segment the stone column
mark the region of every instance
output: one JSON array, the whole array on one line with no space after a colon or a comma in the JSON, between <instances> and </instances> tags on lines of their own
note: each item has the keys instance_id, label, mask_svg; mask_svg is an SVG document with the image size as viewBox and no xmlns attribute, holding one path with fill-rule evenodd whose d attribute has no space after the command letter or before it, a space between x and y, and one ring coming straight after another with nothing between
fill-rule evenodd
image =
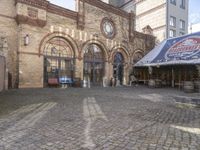
<instances>
[{"instance_id":1,"label":"stone column","mask_svg":"<svg viewBox=\"0 0 200 150\"><path fill-rule=\"evenodd\" d=\"M5 61L5 75L4 80L5 78L4 85L4 89L7 90L8 88L8 75L7 62L8 64L7 60L7 56L8 48L7 39L4 37L0 37L0 55L4 57Z\"/></svg>"},{"instance_id":2,"label":"stone column","mask_svg":"<svg viewBox=\"0 0 200 150\"><path fill-rule=\"evenodd\" d=\"M79 79L83 80L83 60L81 59L82 60L78 59L75 59L75 64L74 68L75 74L75 78L81 78Z\"/></svg>"},{"instance_id":3,"label":"stone column","mask_svg":"<svg viewBox=\"0 0 200 150\"><path fill-rule=\"evenodd\" d=\"M108 62L105 62L105 73L103 79L103 86L106 87L109 85L110 77L110 72L109 72L110 70L110 66Z\"/></svg>"},{"instance_id":4,"label":"stone column","mask_svg":"<svg viewBox=\"0 0 200 150\"><path fill-rule=\"evenodd\" d=\"M128 64L125 64L124 69L123 83L123 85L127 85L127 84L129 80L129 68Z\"/></svg>"},{"instance_id":5,"label":"stone column","mask_svg":"<svg viewBox=\"0 0 200 150\"><path fill-rule=\"evenodd\" d=\"M110 85L111 81L111 80L113 77L113 67L112 63L108 63L108 85Z\"/></svg>"}]
</instances>

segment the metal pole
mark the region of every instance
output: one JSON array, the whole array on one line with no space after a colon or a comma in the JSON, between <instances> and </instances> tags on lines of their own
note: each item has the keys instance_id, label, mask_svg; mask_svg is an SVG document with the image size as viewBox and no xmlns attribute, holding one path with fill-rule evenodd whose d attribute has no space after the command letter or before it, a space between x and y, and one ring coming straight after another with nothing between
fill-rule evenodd
<instances>
[{"instance_id":1,"label":"metal pole","mask_svg":"<svg viewBox=\"0 0 200 150\"><path fill-rule=\"evenodd\" d=\"M174 89L175 84L174 86L174 70L172 66L172 86Z\"/></svg>"}]
</instances>

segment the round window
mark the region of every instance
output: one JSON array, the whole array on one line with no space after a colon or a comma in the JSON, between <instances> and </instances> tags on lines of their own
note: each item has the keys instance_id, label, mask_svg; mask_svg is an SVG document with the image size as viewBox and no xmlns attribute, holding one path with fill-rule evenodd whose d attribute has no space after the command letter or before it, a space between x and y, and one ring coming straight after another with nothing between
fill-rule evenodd
<instances>
[{"instance_id":1,"label":"round window","mask_svg":"<svg viewBox=\"0 0 200 150\"><path fill-rule=\"evenodd\" d=\"M101 29L104 36L107 38L113 39L115 35L115 28L114 24L110 19L106 18L105 17L102 21L101 25Z\"/></svg>"}]
</instances>

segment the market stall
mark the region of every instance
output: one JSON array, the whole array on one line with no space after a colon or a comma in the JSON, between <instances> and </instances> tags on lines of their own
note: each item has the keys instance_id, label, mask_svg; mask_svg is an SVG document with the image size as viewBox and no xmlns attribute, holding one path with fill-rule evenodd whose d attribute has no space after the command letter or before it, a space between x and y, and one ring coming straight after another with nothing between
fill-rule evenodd
<instances>
[{"instance_id":1,"label":"market stall","mask_svg":"<svg viewBox=\"0 0 200 150\"><path fill-rule=\"evenodd\" d=\"M189 91L193 91L194 88L199 89L200 77L200 32L191 34L175 38L167 39L161 43L151 51L144 57L134 65L134 67L138 75L138 78L142 79L141 72L145 70L147 72L142 74L148 74L148 78L146 76L144 80L148 79L150 82L152 85L154 80L156 86L156 81L162 81L157 83L161 84L163 86L169 86L183 88Z\"/></svg>"}]
</instances>

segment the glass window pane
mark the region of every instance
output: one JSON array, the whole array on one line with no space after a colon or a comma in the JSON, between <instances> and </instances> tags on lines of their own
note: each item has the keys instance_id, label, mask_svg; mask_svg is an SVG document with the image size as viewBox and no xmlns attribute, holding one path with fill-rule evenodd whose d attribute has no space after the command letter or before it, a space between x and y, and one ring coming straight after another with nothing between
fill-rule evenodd
<instances>
[{"instance_id":1,"label":"glass window pane","mask_svg":"<svg viewBox=\"0 0 200 150\"><path fill-rule=\"evenodd\" d=\"M169 34L170 38L171 38L176 36L176 31L171 29L170 30Z\"/></svg>"},{"instance_id":2,"label":"glass window pane","mask_svg":"<svg viewBox=\"0 0 200 150\"><path fill-rule=\"evenodd\" d=\"M185 9L185 0L181 0L180 8Z\"/></svg>"},{"instance_id":3,"label":"glass window pane","mask_svg":"<svg viewBox=\"0 0 200 150\"><path fill-rule=\"evenodd\" d=\"M180 29L185 30L185 21L184 20L180 20Z\"/></svg>"},{"instance_id":4,"label":"glass window pane","mask_svg":"<svg viewBox=\"0 0 200 150\"><path fill-rule=\"evenodd\" d=\"M170 26L171 26L175 27L176 25L176 18L172 16L170 16Z\"/></svg>"},{"instance_id":5,"label":"glass window pane","mask_svg":"<svg viewBox=\"0 0 200 150\"><path fill-rule=\"evenodd\" d=\"M170 0L170 3L174 5L176 5L176 0Z\"/></svg>"}]
</instances>

